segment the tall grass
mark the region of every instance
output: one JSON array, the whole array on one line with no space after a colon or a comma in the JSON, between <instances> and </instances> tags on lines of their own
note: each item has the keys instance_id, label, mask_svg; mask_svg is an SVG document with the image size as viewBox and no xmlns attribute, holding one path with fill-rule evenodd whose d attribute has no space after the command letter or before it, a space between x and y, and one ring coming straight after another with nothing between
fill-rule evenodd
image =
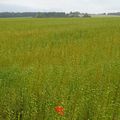
<instances>
[{"instance_id":1,"label":"tall grass","mask_svg":"<svg viewBox=\"0 0 120 120\"><path fill-rule=\"evenodd\" d=\"M0 19L0 120L120 120L120 18L88 18L84 19L72 18L55 19ZM64 115L62 116L56 113L54 109L57 106L64 106Z\"/></svg>"}]
</instances>

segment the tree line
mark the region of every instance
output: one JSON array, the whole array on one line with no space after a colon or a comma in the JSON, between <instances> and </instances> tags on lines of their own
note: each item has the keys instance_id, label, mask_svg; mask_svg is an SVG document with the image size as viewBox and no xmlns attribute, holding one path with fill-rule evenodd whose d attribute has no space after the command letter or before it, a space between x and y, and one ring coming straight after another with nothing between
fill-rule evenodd
<instances>
[{"instance_id":1,"label":"tree line","mask_svg":"<svg viewBox=\"0 0 120 120\"><path fill-rule=\"evenodd\" d=\"M0 18L4 18L19 17L28 17L39 18L43 18L58 17L90 17L90 15L86 13L74 12L67 13L63 12L0 12Z\"/></svg>"}]
</instances>

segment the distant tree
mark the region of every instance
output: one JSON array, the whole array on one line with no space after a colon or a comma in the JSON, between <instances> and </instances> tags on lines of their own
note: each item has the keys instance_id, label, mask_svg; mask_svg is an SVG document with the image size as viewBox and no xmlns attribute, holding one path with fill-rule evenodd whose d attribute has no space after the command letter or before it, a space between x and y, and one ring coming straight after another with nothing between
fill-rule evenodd
<instances>
[{"instance_id":1,"label":"distant tree","mask_svg":"<svg viewBox=\"0 0 120 120\"><path fill-rule=\"evenodd\" d=\"M106 15L115 15L120 16L120 12L117 12L113 13L109 13Z\"/></svg>"},{"instance_id":2,"label":"distant tree","mask_svg":"<svg viewBox=\"0 0 120 120\"><path fill-rule=\"evenodd\" d=\"M92 17L87 13L86 13L82 16L85 18Z\"/></svg>"},{"instance_id":3,"label":"distant tree","mask_svg":"<svg viewBox=\"0 0 120 120\"><path fill-rule=\"evenodd\" d=\"M35 17L36 16L36 12L21 12L23 13L19 12L14 13L16 12L1 12L0 14L0 18L4 18L15 17Z\"/></svg>"},{"instance_id":4,"label":"distant tree","mask_svg":"<svg viewBox=\"0 0 120 120\"><path fill-rule=\"evenodd\" d=\"M76 12L78 11L74 12L70 12L69 14L69 17L79 17L80 16L80 12Z\"/></svg>"},{"instance_id":5,"label":"distant tree","mask_svg":"<svg viewBox=\"0 0 120 120\"><path fill-rule=\"evenodd\" d=\"M56 17L67 17L67 13L66 15L65 12L40 12L36 14L36 17L39 18L43 18Z\"/></svg>"}]
</instances>

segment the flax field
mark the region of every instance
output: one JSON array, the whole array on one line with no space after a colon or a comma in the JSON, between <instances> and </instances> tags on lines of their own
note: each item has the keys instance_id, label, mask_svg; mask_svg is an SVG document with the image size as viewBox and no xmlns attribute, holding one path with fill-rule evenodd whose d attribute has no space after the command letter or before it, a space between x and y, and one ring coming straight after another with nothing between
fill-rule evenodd
<instances>
[{"instance_id":1,"label":"flax field","mask_svg":"<svg viewBox=\"0 0 120 120\"><path fill-rule=\"evenodd\" d=\"M112 18L50 18L46 19L44 18L40 19L34 18L22 18L0 19L0 120L120 120L120 17ZM64 111L61 116L55 109L56 106L62 106Z\"/></svg>"}]
</instances>

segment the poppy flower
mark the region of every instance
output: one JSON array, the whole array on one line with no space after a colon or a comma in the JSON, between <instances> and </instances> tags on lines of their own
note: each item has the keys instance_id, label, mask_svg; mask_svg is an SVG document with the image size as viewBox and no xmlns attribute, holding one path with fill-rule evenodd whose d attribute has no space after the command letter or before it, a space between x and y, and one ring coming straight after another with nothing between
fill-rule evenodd
<instances>
[{"instance_id":1,"label":"poppy flower","mask_svg":"<svg viewBox=\"0 0 120 120\"><path fill-rule=\"evenodd\" d=\"M56 105L55 110L58 114L63 116L64 114L64 108L61 106L57 106Z\"/></svg>"}]
</instances>

